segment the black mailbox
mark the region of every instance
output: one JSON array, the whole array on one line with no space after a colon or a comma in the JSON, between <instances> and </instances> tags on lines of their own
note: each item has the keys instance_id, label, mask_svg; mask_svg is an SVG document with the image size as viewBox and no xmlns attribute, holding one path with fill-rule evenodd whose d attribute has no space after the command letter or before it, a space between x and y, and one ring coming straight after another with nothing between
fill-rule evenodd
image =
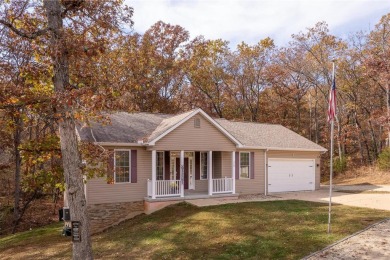
<instances>
[{"instance_id":1,"label":"black mailbox","mask_svg":"<svg viewBox=\"0 0 390 260\"><path fill-rule=\"evenodd\" d=\"M71 227L64 226L62 233L63 236L71 236L72 235L71 232Z\"/></svg>"},{"instance_id":2,"label":"black mailbox","mask_svg":"<svg viewBox=\"0 0 390 260\"><path fill-rule=\"evenodd\" d=\"M70 212L69 208L63 208L63 220L65 221L69 221L71 220L70 216Z\"/></svg>"}]
</instances>

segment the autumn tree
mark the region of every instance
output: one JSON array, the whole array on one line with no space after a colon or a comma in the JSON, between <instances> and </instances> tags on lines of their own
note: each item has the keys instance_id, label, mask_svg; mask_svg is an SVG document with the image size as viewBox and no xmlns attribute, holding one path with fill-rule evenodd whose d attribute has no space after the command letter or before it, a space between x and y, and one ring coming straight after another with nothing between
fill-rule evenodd
<instances>
[{"instance_id":1,"label":"autumn tree","mask_svg":"<svg viewBox=\"0 0 390 260\"><path fill-rule=\"evenodd\" d=\"M304 67L300 66L292 69L292 71L298 71L303 76L310 87L308 91L309 95L309 106L310 118L309 124L314 126L314 130L310 129L310 137L314 131L313 140L318 143L329 145L329 140L321 138L321 136L328 137L328 128L326 122L326 113L328 106L328 97L329 89L332 83L332 65L331 61L340 57L346 45L342 40L330 34L326 22L319 22L313 27L308 29L306 33L302 32L292 36L293 40L289 43L289 47L297 53L302 52L305 58L299 62L305 63ZM336 117L338 151L340 160L343 157L340 140L340 134L342 131L342 123L340 123L339 113ZM312 105L314 102L314 108Z\"/></svg>"},{"instance_id":2,"label":"autumn tree","mask_svg":"<svg viewBox=\"0 0 390 260\"><path fill-rule=\"evenodd\" d=\"M79 93L83 93L83 88L74 81L69 69L73 60L85 58L92 54L88 52L91 48L94 55L105 49L105 43L116 34L120 33L122 23L131 24L132 9L122 5L122 1L52 1L48 0L41 3L29 3L29 1L5 2L1 3L0 22L10 33L31 41L40 49L42 54L47 53L45 57L40 58L41 62L50 66L54 91L53 101L54 113L58 120L60 142L67 196L69 201L70 211L72 220L80 221L81 227L81 243L73 243L73 259L93 259L86 202L85 198L81 159L75 129L75 113L78 105L77 101ZM91 87L89 94L98 91ZM84 104L86 108L89 104Z\"/></svg>"},{"instance_id":3,"label":"autumn tree","mask_svg":"<svg viewBox=\"0 0 390 260\"><path fill-rule=\"evenodd\" d=\"M304 61L306 56L306 52L300 48L281 48L274 57L274 64L272 68L272 72L274 76L272 92L277 96L278 104L279 108L273 108L276 113L281 113L277 120L282 120L283 124L299 133L306 135L310 139L312 139L312 121L307 117L308 111L310 118L311 98L309 91L312 85L307 80L304 73L307 69L308 64Z\"/></svg>"},{"instance_id":4,"label":"autumn tree","mask_svg":"<svg viewBox=\"0 0 390 260\"><path fill-rule=\"evenodd\" d=\"M41 186L39 185L22 185L22 181L26 181L26 176L32 176L22 169L22 158L23 156L21 148L25 139L28 138L31 140L41 136L40 134L32 135L28 135L27 131L31 131L32 125L37 126L33 128L48 127L36 120L39 114L50 107L50 99L51 90L47 91L45 85L49 80L45 73L46 68L38 65L33 58L33 45L2 30L1 35L0 51L1 55L0 68L3 71L0 83L2 90L0 93L0 108L4 126L3 130L8 133L13 142L4 142L4 148L12 146L14 163L14 190L13 225L12 232L15 232L17 226L28 206L35 198ZM27 191L32 191L29 197ZM45 117L43 112L40 117ZM33 173L29 170L28 173Z\"/></svg>"},{"instance_id":5,"label":"autumn tree","mask_svg":"<svg viewBox=\"0 0 390 260\"><path fill-rule=\"evenodd\" d=\"M271 86L270 74L269 68L271 67L272 57L274 46L273 40L269 38L265 38L257 43L256 45L251 46L243 42L237 46L237 50L228 57L228 66L227 70L231 77L231 81L227 86L231 99L235 101L236 107L241 109L232 109L232 111L236 111L239 113L234 116L250 121L256 122L260 121L261 115L261 99L263 92L266 88Z\"/></svg>"},{"instance_id":6,"label":"autumn tree","mask_svg":"<svg viewBox=\"0 0 390 260\"><path fill-rule=\"evenodd\" d=\"M184 63L182 52L185 45L189 38L189 32L180 26L168 24L160 21L152 25L143 35L135 34L127 37L123 43L117 50L121 54L122 64L126 64L126 70L123 70L123 77L127 79L134 87L125 91L131 93L132 97L132 102L135 103L135 109L139 111L152 112L161 112L168 113L177 112L179 108L176 97L182 92L184 81L184 73L183 69Z\"/></svg>"},{"instance_id":7,"label":"autumn tree","mask_svg":"<svg viewBox=\"0 0 390 260\"><path fill-rule=\"evenodd\" d=\"M389 86L390 77L390 13L382 17L380 21L375 27L375 28L368 36L366 48L367 52L366 58L364 62L367 66L367 75L378 88L383 97L386 106L383 113L379 116L380 125L386 126L387 132L387 145L390 146L390 84Z\"/></svg>"},{"instance_id":8,"label":"autumn tree","mask_svg":"<svg viewBox=\"0 0 390 260\"><path fill-rule=\"evenodd\" d=\"M230 54L230 50L227 41L219 40L207 40L200 36L191 41L186 47L186 55L187 63L185 69L189 85L188 86L187 94L191 99L186 101L191 104L190 107L196 106L202 108L208 112L219 117L224 117L224 107L227 101L226 90L230 76L227 71L227 58Z\"/></svg>"}]
</instances>

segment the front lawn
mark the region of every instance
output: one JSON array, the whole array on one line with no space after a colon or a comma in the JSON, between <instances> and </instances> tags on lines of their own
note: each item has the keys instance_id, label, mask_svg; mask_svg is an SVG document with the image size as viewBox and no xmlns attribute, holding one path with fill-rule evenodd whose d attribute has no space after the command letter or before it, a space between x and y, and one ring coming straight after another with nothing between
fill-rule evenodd
<instances>
[{"instance_id":1,"label":"front lawn","mask_svg":"<svg viewBox=\"0 0 390 260\"><path fill-rule=\"evenodd\" d=\"M390 212L337 205L333 207L333 232L330 236L326 233L327 225L327 204L298 201L271 201L221 205L202 208L198 208L184 203L172 206L150 215L142 215L137 217L100 234L93 236L94 256L98 259L116 258L125 259L210 259L246 259L251 258L274 259L298 259L305 256L384 218L390 217ZM71 246L70 239L60 236L61 226L57 224L7 237L0 238L0 259L43 258L69 258L71 254Z\"/></svg>"}]
</instances>

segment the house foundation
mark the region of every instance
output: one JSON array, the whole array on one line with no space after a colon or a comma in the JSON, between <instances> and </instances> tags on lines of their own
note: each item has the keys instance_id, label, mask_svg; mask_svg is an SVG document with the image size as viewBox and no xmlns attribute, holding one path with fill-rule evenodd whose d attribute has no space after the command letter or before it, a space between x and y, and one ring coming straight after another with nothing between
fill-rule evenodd
<instances>
[{"instance_id":1,"label":"house foundation","mask_svg":"<svg viewBox=\"0 0 390 260\"><path fill-rule=\"evenodd\" d=\"M88 213L90 221L91 233L94 234L103 231L112 226L119 224L119 223L132 218L136 216L144 213L144 201L138 201L136 202L108 203L100 204L94 204L88 205Z\"/></svg>"}]
</instances>

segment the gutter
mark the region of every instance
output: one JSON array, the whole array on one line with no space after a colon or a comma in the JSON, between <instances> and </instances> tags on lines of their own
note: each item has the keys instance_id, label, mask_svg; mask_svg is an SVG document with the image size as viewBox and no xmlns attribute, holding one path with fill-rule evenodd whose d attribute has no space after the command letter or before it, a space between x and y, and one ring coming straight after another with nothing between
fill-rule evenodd
<instances>
[{"instance_id":1,"label":"gutter","mask_svg":"<svg viewBox=\"0 0 390 260\"><path fill-rule=\"evenodd\" d=\"M322 149L316 149L298 148L286 148L274 147L270 147L252 146L244 146L240 148L243 149L250 149L267 150L286 151L307 151L316 152L320 152L324 153L328 151L328 150L324 148Z\"/></svg>"},{"instance_id":2,"label":"gutter","mask_svg":"<svg viewBox=\"0 0 390 260\"><path fill-rule=\"evenodd\" d=\"M131 146L142 147L147 146L147 144L141 143L125 143L109 142L94 142L94 144L95 144L103 146L121 146L119 147Z\"/></svg>"}]
</instances>

